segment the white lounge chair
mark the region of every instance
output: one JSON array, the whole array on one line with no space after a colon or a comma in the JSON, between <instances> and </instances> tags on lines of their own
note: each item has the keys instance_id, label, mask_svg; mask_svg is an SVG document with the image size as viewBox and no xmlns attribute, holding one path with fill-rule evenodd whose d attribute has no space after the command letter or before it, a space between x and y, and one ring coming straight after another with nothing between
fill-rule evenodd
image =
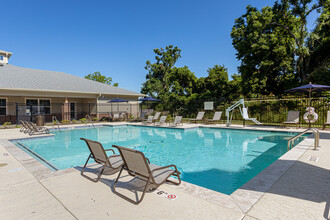
<instances>
[{"instance_id":1,"label":"white lounge chair","mask_svg":"<svg viewBox=\"0 0 330 220\"><path fill-rule=\"evenodd\" d=\"M327 120L323 125L323 129L324 131L325 127L330 125L330 111L327 111Z\"/></svg>"},{"instance_id":2,"label":"white lounge chair","mask_svg":"<svg viewBox=\"0 0 330 220\"><path fill-rule=\"evenodd\" d=\"M298 111L288 111L287 119L288 120L282 123L285 124L293 124L297 125L297 129L299 126L299 116L300 112Z\"/></svg>"},{"instance_id":3,"label":"white lounge chair","mask_svg":"<svg viewBox=\"0 0 330 220\"><path fill-rule=\"evenodd\" d=\"M159 116L160 116L161 112L156 112L153 118L154 121L158 120Z\"/></svg>"},{"instance_id":4,"label":"white lounge chair","mask_svg":"<svg viewBox=\"0 0 330 220\"><path fill-rule=\"evenodd\" d=\"M167 116L161 116L160 121L159 122L155 122L155 126L156 125L160 126L165 124L166 122L166 120Z\"/></svg>"},{"instance_id":5,"label":"white lounge chair","mask_svg":"<svg viewBox=\"0 0 330 220\"><path fill-rule=\"evenodd\" d=\"M171 127L175 127L179 125L183 125L182 122L182 116L176 116L174 122L173 123L169 123L170 128Z\"/></svg>"},{"instance_id":6,"label":"white lounge chair","mask_svg":"<svg viewBox=\"0 0 330 220\"><path fill-rule=\"evenodd\" d=\"M145 121L143 121L143 124L147 125L148 124L152 124L153 122L153 116L148 116L148 119Z\"/></svg>"},{"instance_id":7,"label":"white lounge chair","mask_svg":"<svg viewBox=\"0 0 330 220\"><path fill-rule=\"evenodd\" d=\"M214 117L211 119L207 119L208 122L213 122L220 121L222 113L222 111L218 111L214 113Z\"/></svg>"},{"instance_id":8,"label":"white lounge chair","mask_svg":"<svg viewBox=\"0 0 330 220\"><path fill-rule=\"evenodd\" d=\"M147 112L142 112L139 117L140 118L135 119L135 121L143 121L145 118L145 116Z\"/></svg>"},{"instance_id":9,"label":"white lounge chair","mask_svg":"<svg viewBox=\"0 0 330 220\"><path fill-rule=\"evenodd\" d=\"M120 116L119 113L114 113L113 116L113 121L119 121L120 120Z\"/></svg>"},{"instance_id":10,"label":"white lounge chair","mask_svg":"<svg viewBox=\"0 0 330 220\"><path fill-rule=\"evenodd\" d=\"M248 120L252 121L256 124L262 125L261 124L263 123L259 122L256 118L249 118L248 113L248 108L242 108L241 115L242 113L243 120Z\"/></svg>"},{"instance_id":11,"label":"white lounge chair","mask_svg":"<svg viewBox=\"0 0 330 220\"><path fill-rule=\"evenodd\" d=\"M205 112L198 112L198 114L196 118L197 119L190 119L190 121L194 122L201 121L203 119Z\"/></svg>"}]
</instances>

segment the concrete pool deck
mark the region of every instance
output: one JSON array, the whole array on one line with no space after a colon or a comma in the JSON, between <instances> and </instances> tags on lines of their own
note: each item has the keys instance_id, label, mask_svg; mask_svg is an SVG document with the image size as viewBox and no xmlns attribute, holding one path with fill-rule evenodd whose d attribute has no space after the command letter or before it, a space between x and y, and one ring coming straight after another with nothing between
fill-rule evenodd
<instances>
[{"instance_id":1,"label":"concrete pool deck","mask_svg":"<svg viewBox=\"0 0 330 220\"><path fill-rule=\"evenodd\" d=\"M232 194L227 195L184 182L178 187L167 184L162 185L156 190L147 193L142 203L136 206L119 197L112 192L112 184L118 173L103 175L100 182L94 183L80 175L80 167L57 171L52 171L12 144L8 139L29 138L29 135L23 134L16 129L0 130L0 219L133 219L256 219L330 219L330 131L321 131L320 142L320 147L318 151L313 151L313 141L310 137L306 139ZM120 181L118 186L120 191L134 198L133 190L140 195L139 187L141 182L137 180L130 181L130 177L124 176ZM282 129L270 127L247 127L243 129L286 131L304 131L293 129ZM174 194L178 197L174 200L166 199L163 192ZM185 124L183 128L190 128L198 126L206 126L201 124ZM211 127L225 128L225 125L215 125ZM242 129L242 126L231 126L231 128ZM118 125L126 123L106 123ZM88 174L93 178L93 173Z\"/></svg>"}]
</instances>

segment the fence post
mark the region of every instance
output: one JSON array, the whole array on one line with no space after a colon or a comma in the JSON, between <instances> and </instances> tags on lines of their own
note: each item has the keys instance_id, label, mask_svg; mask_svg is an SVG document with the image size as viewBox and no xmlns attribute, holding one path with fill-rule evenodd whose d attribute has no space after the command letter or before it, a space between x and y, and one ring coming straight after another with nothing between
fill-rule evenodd
<instances>
[{"instance_id":1,"label":"fence post","mask_svg":"<svg viewBox=\"0 0 330 220\"><path fill-rule=\"evenodd\" d=\"M32 116L33 118L32 113L32 105L30 105L30 122L32 122Z\"/></svg>"},{"instance_id":2,"label":"fence post","mask_svg":"<svg viewBox=\"0 0 330 220\"><path fill-rule=\"evenodd\" d=\"M89 105L89 116L91 111L90 110L90 102Z\"/></svg>"},{"instance_id":3,"label":"fence post","mask_svg":"<svg viewBox=\"0 0 330 220\"><path fill-rule=\"evenodd\" d=\"M16 124L18 125L19 120L18 119L18 104L16 101L15 105L16 103Z\"/></svg>"}]
</instances>

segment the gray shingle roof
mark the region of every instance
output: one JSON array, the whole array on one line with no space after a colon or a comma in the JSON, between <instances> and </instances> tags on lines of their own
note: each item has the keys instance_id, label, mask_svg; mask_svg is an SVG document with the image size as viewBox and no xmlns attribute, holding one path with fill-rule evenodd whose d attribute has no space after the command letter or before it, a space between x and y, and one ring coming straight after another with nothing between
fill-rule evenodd
<instances>
[{"instance_id":1,"label":"gray shingle roof","mask_svg":"<svg viewBox=\"0 0 330 220\"><path fill-rule=\"evenodd\" d=\"M86 79L76 76L61 72L48 71L25 68L19 67L13 65L7 64L2 65L4 66L0 66L0 89L15 89L38 90L59 91L76 92L101 94L116 95L123 95L138 96L142 96L142 94L116 87Z\"/></svg>"}]
</instances>

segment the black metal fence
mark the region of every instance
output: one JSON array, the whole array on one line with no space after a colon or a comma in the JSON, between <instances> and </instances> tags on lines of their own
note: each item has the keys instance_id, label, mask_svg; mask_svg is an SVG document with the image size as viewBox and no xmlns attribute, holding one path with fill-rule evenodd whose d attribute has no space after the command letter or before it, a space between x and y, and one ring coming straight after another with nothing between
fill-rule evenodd
<instances>
[{"instance_id":1,"label":"black metal fence","mask_svg":"<svg viewBox=\"0 0 330 220\"><path fill-rule=\"evenodd\" d=\"M248 114L250 118L256 118L265 125L276 126L282 125L287 119L288 111L300 111L299 122L299 127L306 127L310 124L302 118L307 111L306 109L309 105L309 98L290 98L288 99L279 99L249 100L245 99L245 105L248 109ZM183 106L179 106L176 110L170 109L158 109L159 110L167 112L172 116L181 115L185 118L195 118L199 110L200 111L204 111L205 102L212 101L214 106L213 110L206 110L205 118L209 118L212 119L215 111L222 111L221 121L219 122L225 124L227 120L226 115L226 109L234 104L237 100L234 102L228 102L223 98L210 100L195 100L188 103L187 107ZM327 120L327 111L330 111L330 97L322 97L320 98L313 98L311 101L311 105L315 110L318 115L318 120L314 123L312 123L312 127L322 127ZM232 124L243 124L243 119L238 106L232 111L233 115L232 120ZM246 121L245 124L255 124L250 121ZM155 110L157 111L157 105Z\"/></svg>"},{"instance_id":2,"label":"black metal fence","mask_svg":"<svg viewBox=\"0 0 330 220\"><path fill-rule=\"evenodd\" d=\"M12 124L20 124L20 120L25 121L36 122L36 116L41 115L45 117L45 122L52 122L54 115L58 121L78 121L88 115L95 120L111 120L112 116L117 113L125 118L135 117L139 116L139 111L140 111L138 103L66 103L68 104L60 103L52 103L48 105L28 105L24 103L8 103L7 101L6 106L2 106L2 111L0 111L0 126L6 122L10 122Z\"/></svg>"},{"instance_id":3,"label":"black metal fence","mask_svg":"<svg viewBox=\"0 0 330 220\"><path fill-rule=\"evenodd\" d=\"M141 105L137 102L133 103L70 103L66 104L60 103L52 103L49 105L27 105L24 103L6 103L6 106L2 105L0 110L0 125L9 122L16 125L21 120L35 122L36 116L41 115L45 116L45 122L52 122L53 115L60 121L66 120L73 121L78 121L88 115L95 120L103 120L107 121L112 120L113 115L117 114L121 115L123 119L135 118L139 116L141 111ZM288 111L300 111L299 125L306 128L309 124L303 119L303 115L308 111L306 109L309 105L309 98L291 98L289 99L245 100L245 106L248 107L248 113L250 118L256 118L265 125L270 125L274 126L282 125L287 118ZM205 101L213 101L214 110L206 110L205 118L212 118L215 111L222 111L222 114L220 123L226 123L227 118L225 113L227 108L236 102L228 102L223 98L211 100L197 100L191 101L185 105L179 105L174 108L166 108L163 102L161 110L156 104L151 105L153 110L163 112L171 118L176 115L181 115L185 118L195 118L199 110L204 112L204 107ZM315 108L315 111L318 115L318 120L311 125L314 127L322 127L327 120L327 111L330 111L330 97L323 97L319 98L313 98L310 105ZM243 122L239 108L233 110L232 124L242 124ZM150 108L150 105L142 106L142 111L146 111L146 107ZM254 124L250 121L246 121L246 124Z\"/></svg>"}]
</instances>

